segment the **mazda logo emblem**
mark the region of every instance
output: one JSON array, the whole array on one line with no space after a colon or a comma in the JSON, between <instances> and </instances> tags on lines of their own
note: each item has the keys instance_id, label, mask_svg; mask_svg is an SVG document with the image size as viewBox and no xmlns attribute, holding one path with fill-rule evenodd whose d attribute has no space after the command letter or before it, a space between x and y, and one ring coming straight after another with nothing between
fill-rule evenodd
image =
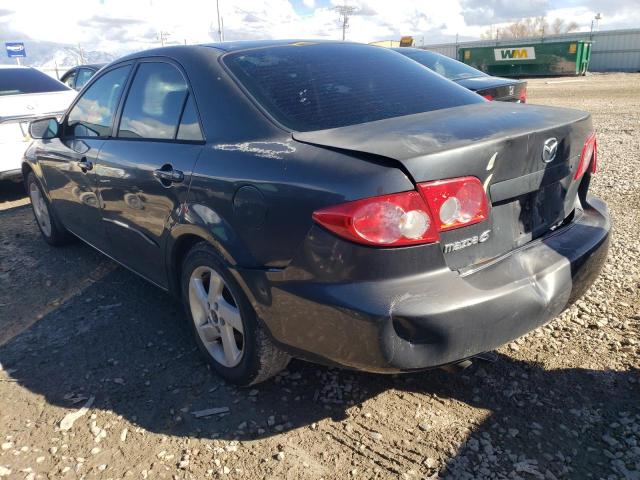
<instances>
[{"instance_id":1,"label":"mazda logo emblem","mask_svg":"<svg viewBox=\"0 0 640 480\"><path fill-rule=\"evenodd\" d=\"M546 164L554 160L556 156L558 148L558 140L555 138L548 138L544 143L542 153L542 159Z\"/></svg>"}]
</instances>

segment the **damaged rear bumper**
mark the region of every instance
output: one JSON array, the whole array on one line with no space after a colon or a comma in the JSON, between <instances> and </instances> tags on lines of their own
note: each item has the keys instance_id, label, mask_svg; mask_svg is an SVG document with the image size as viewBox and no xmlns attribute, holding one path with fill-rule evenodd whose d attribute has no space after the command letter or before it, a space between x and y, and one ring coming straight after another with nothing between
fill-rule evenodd
<instances>
[{"instance_id":1,"label":"damaged rear bumper","mask_svg":"<svg viewBox=\"0 0 640 480\"><path fill-rule=\"evenodd\" d=\"M292 279L291 272L265 274L239 273L252 292L257 312L268 328L276 342L295 355L314 361L378 372L390 372L429 368L452 363L496 348L550 321L583 294L597 277L606 259L610 232L609 216L604 202L591 197L585 208L566 226L494 261L462 275L445 267L399 277L390 271L389 278L372 281L321 282L316 277Z\"/></svg>"}]
</instances>

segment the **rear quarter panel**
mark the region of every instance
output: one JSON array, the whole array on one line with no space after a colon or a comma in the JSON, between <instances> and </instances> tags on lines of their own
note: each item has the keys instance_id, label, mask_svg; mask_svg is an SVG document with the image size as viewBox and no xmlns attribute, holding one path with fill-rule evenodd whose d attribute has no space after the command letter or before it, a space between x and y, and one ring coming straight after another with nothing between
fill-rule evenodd
<instances>
[{"instance_id":1,"label":"rear quarter panel","mask_svg":"<svg viewBox=\"0 0 640 480\"><path fill-rule=\"evenodd\" d=\"M312 212L319 208L365 197L414 189L412 183L401 170L384 164L379 164L327 149L312 146L292 140L288 133L268 140L208 145L198 161L192 180L185 223L198 225L211 235L229 262L244 267L284 267L291 261L313 224Z\"/></svg>"}]
</instances>

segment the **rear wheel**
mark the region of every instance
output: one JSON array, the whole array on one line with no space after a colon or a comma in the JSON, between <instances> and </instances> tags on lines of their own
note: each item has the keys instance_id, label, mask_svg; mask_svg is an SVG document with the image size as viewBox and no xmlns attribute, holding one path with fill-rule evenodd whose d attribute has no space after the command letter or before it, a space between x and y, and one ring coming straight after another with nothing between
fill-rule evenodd
<instances>
[{"instance_id":1,"label":"rear wheel","mask_svg":"<svg viewBox=\"0 0 640 480\"><path fill-rule=\"evenodd\" d=\"M274 345L258 320L253 309L242 290L220 260L215 250L207 244L203 243L195 246L188 254L183 263L182 276L182 285L183 299L196 341L200 349L217 373L229 382L241 385L249 385L261 382L276 374L287 366L290 357Z\"/></svg>"},{"instance_id":2,"label":"rear wheel","mask_svg":"<svg viewBox=\"0 0 640 480\"><path fill-rule=\"evenodd\" d=\"M68 231L59 222L50 204L46 198L34 174L32 172L27 175L26 186L29 195L35 218L42 236L47 243L54 246L59 246L68 243L72 238Z\"/></svg>"}]
</instances>

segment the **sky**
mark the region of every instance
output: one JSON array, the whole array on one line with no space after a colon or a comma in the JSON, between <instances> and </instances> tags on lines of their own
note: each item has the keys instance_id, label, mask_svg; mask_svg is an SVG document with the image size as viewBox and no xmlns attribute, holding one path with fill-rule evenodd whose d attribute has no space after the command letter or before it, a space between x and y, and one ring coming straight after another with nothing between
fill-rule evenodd
<instances>
[{"instance_id":1,"label":"sky","mask_svg":"<svg viewBox=\"0 0 640 480\"><path fill-rule=\"evenodd\" d=\"M216 0L60 0L55 2L47 0L0 0L0 40L34 40L73 44L81 43L84 49L120 53L154 47L160 45L159 32L166 32L167 43L200 43L218 40ZM367 42L399 38L403 35L412 35L418 45L454 41L457 34L461 40L476 39L491 26L499 26L520 18L545 15L550 22L557 18L578 23L581 31L588 31L595 13L601 13L600 30L640 27L640 0L531 0L517 2L506 0L346 0L348 5L356 7L356 13L351 17L347 37L350 41ZM226 40L276 38L341 39L342 32L336 5L344 5L345 0L218 0Z\"/></svg>"}]
</instances>

